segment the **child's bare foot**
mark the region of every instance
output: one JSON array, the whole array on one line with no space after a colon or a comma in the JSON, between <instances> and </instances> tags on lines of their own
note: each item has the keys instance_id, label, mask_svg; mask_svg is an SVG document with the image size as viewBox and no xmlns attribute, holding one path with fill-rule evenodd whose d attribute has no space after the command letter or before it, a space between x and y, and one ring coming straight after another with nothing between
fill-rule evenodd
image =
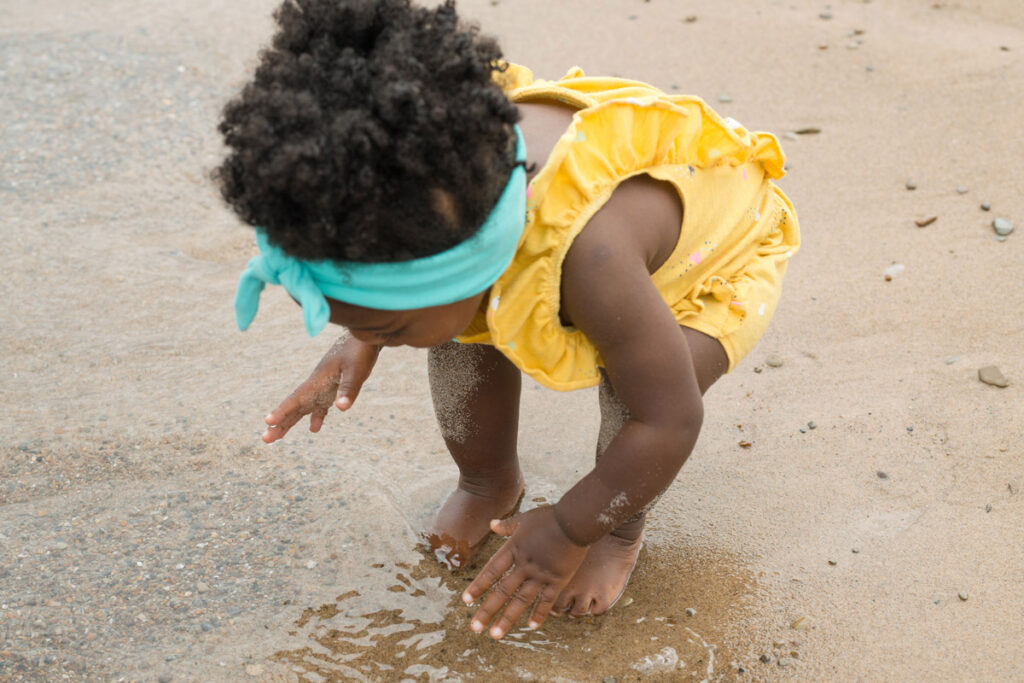
<instances>
[{"instance_id":1,"label":"child's bare foot","mask_svg":"<svg viewBox=\"0 0 1024 683\"><path fill-rule=\"evenodd\" d=\"M643 520L621 527L597 542L590 547L583 563L557 599L552 609L552 614L558 616L566 613L574 617L603 614L617 601L624 591L635 565L642 546Z\"/></svg>"},{"instance_id":2,"label":"child's bare foot","mask_svg":"<svg viewBox=\"0 0 1024 683\"><path fill-rule=\"evenodd\" d=\"M422 535L429 549L441 563L453 569L463 568L491 533L489 525L491 520L504 518L514 513L524 492L524 482L521 472L517 470L512 476L480 482L461 476L458 486L441 507L430 528Z\"/></svg>"}]
</instances>

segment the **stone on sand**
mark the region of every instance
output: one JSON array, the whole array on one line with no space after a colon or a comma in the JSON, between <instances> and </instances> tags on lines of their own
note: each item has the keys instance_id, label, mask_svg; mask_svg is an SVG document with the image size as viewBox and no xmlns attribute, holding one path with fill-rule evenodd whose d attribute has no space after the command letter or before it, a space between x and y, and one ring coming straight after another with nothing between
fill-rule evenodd
<instances>
[{"instance_id":1,"label":"stone on sand","mask_svg":"<svg viewBox=\"0 0 1024 683\"><path fill-rule=\"evenodd\" d=\"M984 383L1001 388L1005 388L1009 385L1009 381L1005 377L997 366L991 365L979 369L978 374L979 380Z\"/></svg>"},{"instance_id":2,"label":"stone on sand","mask_svg":"<svg viewBox=\"0 0 1024 683\"><path fill-rule=\"evenodd\" d=\"M1001 236L1007 236L1013 232L1014 226L1010 220L1003 218L995 218L992 223L992 227L997 234Z\"/></svg>"}]
</instances>

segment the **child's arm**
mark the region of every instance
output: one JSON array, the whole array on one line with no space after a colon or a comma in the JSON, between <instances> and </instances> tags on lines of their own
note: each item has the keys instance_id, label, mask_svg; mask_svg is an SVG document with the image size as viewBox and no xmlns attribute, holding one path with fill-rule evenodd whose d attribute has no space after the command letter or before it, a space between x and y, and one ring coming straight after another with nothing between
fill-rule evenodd
<instances>
[{"instance_id":1,"label":"child's arm","mask_svg":"<svg viewBox=\"0 0 1024 683\"><path fill-rule=\"evenodd\" d=\"M469 603L493 587L474 618L473 628L478 631L497 617L490 634L500 638L536 598L530 621L532 627L540 624L582 560L581 551L638 513L671 483L695 444L703 417L702 399L688 344L673 314L650 279L647 254L635 248L636 232L606 223L599 212L576 240L563 265L562 305L571 320L599 350L612 386L629 410L630 417L593 470L569 490L554 507L533 510L521 517L511 536L465 592L464 599Z\"/></svg>"},{"instance_id":2,"label":"child's arm","mask_svg":"<svg viewBox=\"0 0 1024 683\"><path fill-rule=\"evenodd\" d=\"M285 436L289 429L306 415L311 414L309 430L314 433L319 431L333 402L343 412L351 407L364 383L372 371L380 350L380 346L364 343L346 334L338 340L321 360L308 379L304 382L275 409L264 418L268 427L261 437L264 442L269 444Z\"/></svg>"}]
</instances>

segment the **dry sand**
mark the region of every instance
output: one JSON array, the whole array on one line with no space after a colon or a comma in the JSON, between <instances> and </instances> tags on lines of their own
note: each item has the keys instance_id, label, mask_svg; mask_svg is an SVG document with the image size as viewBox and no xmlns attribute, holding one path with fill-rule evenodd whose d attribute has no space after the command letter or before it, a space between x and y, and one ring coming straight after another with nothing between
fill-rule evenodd
<instances>
[{"instance_id":1,"label":"dry sand","mask_svg":"<svg viewBox=\"0 0 1024 683\"><path fill-rule=\"evenodd\" d=\"M934 0L697 2L688 0L462 0L462 10L501 38L509 57L554 78L576 63L593 73L627 75L700 96L754 130L821 130L784 141L792 172L782 183L798 208L806 243L791 267L782 306L760 347L707 395L706 423L698 448L653 515L644 556L622 603L603 619L556 622L497 644L472 634L456 596L468 578L449 574L415 551L416 533L456 479L430 415L424 352L389 349L353 411L332 416L319 436L297 431L275 447L260 446L261 416L308 373L332 339L304 337L299 312L281 291L269 292L251 332L237 333L229 304L252 240L220 204L206 176L220 154L214 130L219 107L245 76L268 33L271 2L45 0L0 4L0 215L5 273L0 285L0 680L428 680L633 680L643 675L631 665L670 646L679 657L669 680L1024 680L1024 426L1024 187L1023 182L1024 20L1019 0ZM525 390L521 444L529 501L553 500L589 467L598 425L596 391L559 395L531 385ZM977 370L998 364L1011 383L1002 389L978 382ZM999 215L1017 223L1017 232L998 242L990 224ZM905 269L888 282L883 272L895 262Z\"/></svg>"}]
</instances>

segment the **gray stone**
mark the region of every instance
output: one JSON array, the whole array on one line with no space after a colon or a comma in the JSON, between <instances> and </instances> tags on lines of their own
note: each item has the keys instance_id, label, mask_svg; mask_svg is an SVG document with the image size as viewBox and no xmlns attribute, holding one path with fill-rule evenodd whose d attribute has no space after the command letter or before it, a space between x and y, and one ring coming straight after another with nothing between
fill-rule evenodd
<instances>
[{"instance_id":1,"label":"gray stone","mask_svg":"<svg viewBox=\"0 0 1024 683\"><path fill-rule=\"evenodd\" d=\"M968 187L964 186L957 186L956 191L960 194L966 194L968 191Z\"/></svg>"},{"instance_id":2,"label":"gray stone","mask_svg":"<svg viewBox=\"0 0 1024 683\"><path fill-rule=\"evenodd\" d=\"M695 616L696 612L697 611L693 608L686 608L685 612L687 616L691 617Z\"/></svg>"},{"instance_id":3,"label":"gray stone","mask_svg":"<svg viewBox=\"0 0 1024 683\"><path fill-rule=\"evenodd\" d=\"M775 368L782 367L784 363L783 359L778 355L772 354L767 357L765 361L768 366Z\"/></svg>"},{"instance_id":4,"label":"gray stone","mask_svg":"<svg viewBox=\"0 0 1024 683\"><path fill-rule=\"evenodd\" d=\"M1013 232L1014 226L1012 222L1004 218L997 218L992 221L992 226L996 233L1001 236L1007 236Z\"/></svg>"},{"instance_id":5,"label":"gray stone","mask_svg":"<svg viewBox=\"0 0 1024 683\"><path fill-rule=\"evenodd\" d=\"M984 383L1001 388L1007 387L1009 383L998 367L993 365L980 368L978 372L979 380Z\"/></svg>"},{"instance_id":6,"label":"gray stone","mask_svg":"<svg viewBox=\"0 0 1024 683\"><path fill-rule=\"evenodd\" d=\"M911 191L916 189L917 187L916 183L912 180L908 180L905 185L906 189Z\"/></svg>"},{"instance_id":7,"label":"gray stone","mask_svg":"<svg viewBox=\"0 0 1024 683\"><path fill-rule=\"evenodd\" d=\"M719 95L718 100L721 103L728 103L732 102L732 97L726 94L721 94L723 95Z\"/></svg>"},{"instance_id":8,"label":"gray stone","mask_svg":"<svg viewBox=\"0 0 1024 683\"><path fill-rule=\"evenodd\" d=\"M807 427L812 430L817 428L817 424L813 421L811 421L807 423Z\"/></svg>"},{"instance_id":9,"label":"gray stone","mask_svg":"<svg viewBox=\"0 0 1024 683\"><path fill-rule=\"evenodd\" d=\"M984 211L990 211L991 207L990 203L986 201L980 204L980 208Z\"/></svg>"}]
</instances>

